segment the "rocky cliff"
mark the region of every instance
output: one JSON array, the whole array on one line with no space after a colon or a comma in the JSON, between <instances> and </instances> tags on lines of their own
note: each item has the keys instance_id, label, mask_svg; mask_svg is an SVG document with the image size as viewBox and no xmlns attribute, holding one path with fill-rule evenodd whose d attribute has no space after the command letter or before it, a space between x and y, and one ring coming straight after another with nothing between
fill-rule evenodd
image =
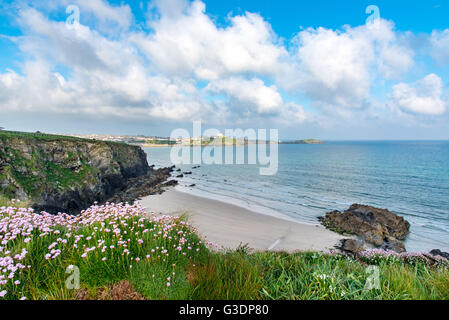
<instances>
[{"instance_id":1,"label":"rocky cliff","mask_svg":"<svg viewBox=\"0 0 449 320\"><path fill-rule=\"evenodd\" d=\"M119 143L91 140L69 137L40 134L34 134L2 131L0 135L0 194L7 197L30 201L31 206L38 210L45 210L51 212L66 212L75 213L89 206L95 201L102 202L110 199L121 200L120 193L126 193L129 184L136 186L138 179L144 177L152 183L146 187L154 187L168 178L170 170L161 171L154 170L148 166L146 155L140 147ZM132 200L132 196L128 195L126 200Z\"/></svg>"}]
</instances>

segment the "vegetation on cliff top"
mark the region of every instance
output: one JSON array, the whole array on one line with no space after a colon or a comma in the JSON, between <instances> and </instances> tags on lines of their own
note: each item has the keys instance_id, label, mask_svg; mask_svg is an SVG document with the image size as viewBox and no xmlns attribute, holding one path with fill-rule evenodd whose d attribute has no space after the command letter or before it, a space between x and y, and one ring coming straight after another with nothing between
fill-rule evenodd
<instances>
[{"instance_id":1,"label":"vegetation on cliff top","mask_svg":"<svg viewBox=\"0 0 449 320\"><path fill-rule=\"evenodd\" d=\"M25 139L29 139L47 141L62 141L60 140L67 141L84 142L88 141L93 142L100 141L97 140L82 138L70 136L51 134L36 132L31 132L9 131L4 131L0 130L0 139L20 138ZM122 142L111 141L107 141L107 143L118 144L126 144Z\"/></svg>"},{"instance_id":2,"label":"vegetation on cliff top","mask_svg":"<svg viewBox=\"0 0 449 320\"><path fill-rule=\"evenodd\" d=\"M122 298L171 299L449 299L449 270L448 261L444 259L430 259L426 255L414 254L401 255L380 251L369 251L355 259L339 254L325 254L314 252L300 252L292 254L280 252L250 252L245 246L233 251L210 250L212 245L201 241L195 230L178 217L148 215L137 205L108 204L103 206L95 205L78 216L35 214L32 209L9 207L0 208L0 299L118 299ZM79 290L75 279L79 270Z\"/></svg>"}]
</instances>

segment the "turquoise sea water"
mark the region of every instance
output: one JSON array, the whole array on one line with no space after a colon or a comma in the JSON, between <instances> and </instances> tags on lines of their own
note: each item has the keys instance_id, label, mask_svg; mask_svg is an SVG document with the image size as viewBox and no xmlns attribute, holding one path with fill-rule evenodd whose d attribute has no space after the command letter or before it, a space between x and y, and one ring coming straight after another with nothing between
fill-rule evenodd
<instances>
[{"instance_id":1,"label":"turquoise sea water","mask_svg":"<svg viewBox=\"0 0 449 320\"><path fill-rule=\"evenodd\" d=\"M411 232L406 242L407 251L426 251L436 248L449 251L449 141L413 141L383 142L328 142L322 145L279 145L279 166L277 174L272 176L259 175L259 165L202 165L197 169L192 169L192 165L181 165L182 170L191 170L193 174L180 179L180 186L196 185L193 190L213 196L234 198L249 204L260 206L277 211L300 221L317 223L317 218L332 210L343 210L353 203L361 203L388 209L406 218L411 224ZM159 166L170 166L170 148L145 148L150 163Z\"/></svg>"}]
</instances>

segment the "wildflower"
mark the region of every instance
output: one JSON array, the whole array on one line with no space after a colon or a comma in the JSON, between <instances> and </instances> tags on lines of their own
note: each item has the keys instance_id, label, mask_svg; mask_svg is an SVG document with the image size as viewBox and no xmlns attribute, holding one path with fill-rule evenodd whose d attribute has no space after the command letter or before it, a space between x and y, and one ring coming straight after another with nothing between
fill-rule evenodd
<instances>
[{"instance_id":1,"label":"wildflower","mask_svg":"<svg viewBox=\"0 0 449 320\"><path fill-rule=\"evenodd\" d=\"M0 298L5 296L7 293L7 291L5 290L1 291L0 292Z\"/></svg>"}]
</instances>

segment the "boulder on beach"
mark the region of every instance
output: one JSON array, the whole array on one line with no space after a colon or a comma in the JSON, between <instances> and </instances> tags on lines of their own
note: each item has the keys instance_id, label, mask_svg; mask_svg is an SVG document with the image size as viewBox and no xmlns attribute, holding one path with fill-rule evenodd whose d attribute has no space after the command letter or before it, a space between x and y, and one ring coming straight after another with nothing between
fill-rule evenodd
<instances>
[{"instance_id":1,"label":"boulder on beach","mask_svg":"<svg viewBox=\"0 0 449 320\"><path fill-rule=\"evenodd\" d=\"M354 254L363 251L364 247L363 241L355 239L342 239L340 243L340 249L347 252L354 253Z\"/></svg>"},{"instance_id":2,"label":"boulder on beach","mask_svg":"<svg viewBox=\"0 0 449 320\"><path fill-rule=\"evenodd\" d=\"M343 212L337 211L328 212L325 216L319 218L323 225L327 228L337 232L356 235L366 242L383 249L399 252L405 252L405 247L403 243L409 232L410 224L404 218L393 213L386 209L382 209L360 204L354 204L348 209Z\"/></svg>"}]
</instances>

